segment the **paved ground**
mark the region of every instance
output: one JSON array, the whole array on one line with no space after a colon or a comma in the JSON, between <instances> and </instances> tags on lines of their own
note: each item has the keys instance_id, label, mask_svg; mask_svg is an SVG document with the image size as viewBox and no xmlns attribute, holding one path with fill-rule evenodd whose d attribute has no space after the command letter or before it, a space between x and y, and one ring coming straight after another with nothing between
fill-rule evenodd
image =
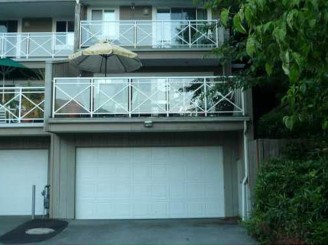
<instances>
[{"instance_id":1,"label":"paved ground","mask_svg":"<svg viewBox=\"0 0 328 245\"><path fill-rule=\"evenodd\" d=\"M214 245L229 244L233 245L252 244L256 244L256 242L248 236L244 228L237 224L230 222L224 222L218 219L176 219L172 220L70 220L67 228L55 237L49 240L37 244L43 245L47 244L51 245L70 244L75 245L94 244L92 245L100 244L109 245L113 244L118 245L137 245L135 244L145 245L149 244L156 245L177 245L188 244L207 245L211 244ZM28 220L26 217L0 217L0 235L4 234L18 225Z\"/></svg>"}]
</instances>

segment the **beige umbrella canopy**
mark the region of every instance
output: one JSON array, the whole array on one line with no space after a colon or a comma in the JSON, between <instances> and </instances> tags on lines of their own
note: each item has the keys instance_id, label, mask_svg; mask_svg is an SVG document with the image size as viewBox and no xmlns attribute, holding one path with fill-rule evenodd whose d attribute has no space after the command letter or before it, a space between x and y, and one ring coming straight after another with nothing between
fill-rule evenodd
<instances>
[{"instance_id":1,"label":"beige umbrella canopy","mask_svg":"<svg viewBox=\"0 0 328 245\"><path fill-rule=\"evenodd\" d=\"M103 42L101 43L97 43L83 50L77 52L69 56L69 61L78 67L82 70L87 71L98 73L104 73L106 77L107 73L117 73L130 72L139 69L142 65L142 64L137 55L137 54L129 50L107 42Z\"/></svg>"}]
</instances>

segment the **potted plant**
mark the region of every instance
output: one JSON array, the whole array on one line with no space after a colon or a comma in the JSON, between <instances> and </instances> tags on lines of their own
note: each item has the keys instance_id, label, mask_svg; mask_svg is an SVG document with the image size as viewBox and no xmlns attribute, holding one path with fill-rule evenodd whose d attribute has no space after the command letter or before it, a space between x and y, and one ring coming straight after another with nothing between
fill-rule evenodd
<instances>
[{"instance_id":1,"label":"potted plant","mask_svg":"<svg viewBox=\"0 0 328 245\"><path fill-rule=\"evenodd\" d=\"M180 88L179 92L194 92L190 103L198 106L193 109L207 110L207 112L213 115L217 115L232 116L234 109L234 98L233 81L227 81L208 83L206 85L206 89L204 89L204 83L202 79L196 79L191 82L191 84L183 88Z\"/></svg>"}]
</instances>

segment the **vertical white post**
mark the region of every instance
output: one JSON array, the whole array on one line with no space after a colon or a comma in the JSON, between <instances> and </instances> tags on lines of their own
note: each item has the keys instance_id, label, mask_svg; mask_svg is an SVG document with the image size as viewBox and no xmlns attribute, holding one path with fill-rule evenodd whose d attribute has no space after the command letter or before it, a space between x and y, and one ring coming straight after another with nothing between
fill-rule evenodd
<instances>
[{"instance_id":1,"label":"vertical white post","mask_svg":"<svg viewBox=\"0 0 328 245\"><path fill-rule=\"evenodd\" d=\"M35 199L36 185L32 185L32 219L36 218L35 217Z\"/></svg>"},{"instance_id":2,"label":"vertical white post","mask_svg":"<svg viewBox=\"0 0 328 245\"><path fill-rule=\"evenodd\" d=\"M207 87L206 78L203 79L203 85L204 83L203 87L204 85L204 96L205 94L204 98L205 102L204 100L205 106L204 104L205 113L205 117L207 117L207 109L208 111L207 104L207 95L208 97L207 92Z\"/></svg>"},{"instance_id":3,"label":"vertical white post","mask_svg":"<svg viewBox=\"0 0 328 245\"><path fill-rule=\"evenodd\" d=\"M134 48L138 47L137 46L137 41L138 43L137 38L137 21L135 21L134 24Z\"/></svg>"},{"instance_id":4,"label":"vertical white post","mask_svg":"<svg viewBox=\"0 0 328 245\"><path fill-rule=\"evenodd\" d=\"M128 114L130 119L132 116L132 95L133 97L132 92L132 78L128 78Z\"/></svg>"},{"instance_id":5,"label":"vertical white post","mask_svg":"<svg viewBox=\"0 0 328 245\"><path fill-rule=\"evenodd\" d=\"M191 21L187 21L189 22L188 29L189 38L188 42L189 44L189 48L193 47L192 46L192 42L191 29Z\"/></svg>"},{"instance_id":6,"label":"vertical white post","mask_svg":"<svg viewBox=\"0 0 328 245\"><path fill-rule=\"evenodd\" d=\"M55 77L52 82L51 80L52 83L53 81L52 86L53 86L52 89L53 89L52 92L52 114L49 116L52 117L54 118L55 116L55 105L56 97L55 99L56 94L57 80Z\"/></svg>"},{"instance_id":7,"label":"vertical white post","mask_svg":"<svg viewBox=\"0 0 328 245\"><path fill-rule=\"evenodd\" d=\"M165 104L166 102L165 108L167 116L168 118L169 116L170 101L169 99L170 93L169 89L170 91L170 79L167 79L165 83L166 83L165 86L165 90L166 96L165 94L166 100Z\"/></svg>"},{"instance_id":8,"label":"vertical white post","mask_svg":"<svg viewBox=\"0 0 328 245\"><path fill-rule=\"evenodd\" d=\"M3 58L4 58L4 54L5 52L4 47L5 39L5 35L4 34L0 35L2 36L0 39L1 41L2 39L1 44L1 48L0 57Z\"/></svg>"},{"instance_id":9,"label":"vertical white post","mask_svg":"<svg viewBox=\"0 0 328 245\"><path fill-rule=\"evenodd\" d=\"M95 83L94 85L94 79L91 79L90 82L90 109L89 107L90 111L90 117L93 118L94 108L94 102L95 98L94 87Z\"/></svg>"},{"instance_id":10,"label":"vertical white post","mask_svg":"<svg viewBox=\"0 0 328 245\"><path fill-rule=\"evenodd\" d=\"M26 58L28 59L30 54L30 50L31 36L29 32L26 37ZM22 50L21 52L22 45L21 47L21 43L20 44L19 52L19 56L17 57L22 57L20 56L24 54L22 53L21 55ZM24 37L20 36L20 42L21 42L22 42L23 38Z\"/></svg>"},{"instance_id":11,"label":"vertical white post","mask_svg":"<svg viewBox=\"0 0 328 245\"><path fill-rule=\"evenodd\" d=\"M18 122L21 123L22 115L22 87L20 87L19 90L19 109Z\"/></svg>"}]
</instances>

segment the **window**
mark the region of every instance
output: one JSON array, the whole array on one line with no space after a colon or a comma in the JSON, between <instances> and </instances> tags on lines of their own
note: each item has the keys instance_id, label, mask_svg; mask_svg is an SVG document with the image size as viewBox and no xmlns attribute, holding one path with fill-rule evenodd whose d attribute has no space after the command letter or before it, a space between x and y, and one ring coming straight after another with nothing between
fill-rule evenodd
<instances>
[{"instance_id":1,"label":"window","mask_svg":"<svg viewBox=\"0 0 328 245\"><path fill-rule=\"evenodd\" d=\"M93 29L97 32L101 31L101 35L99 35L100 39L103 39L103 41L108 40L114 40L118 39L118 32L119 26L118 28L119 23L117 22L115 10L111 9L103 9L97 10L99 9L95 9L91 11L91 19L94 21L98 21L93 23Z\"/></svg>"},{"instance_id":2,"label":"window","mask_svg":"<svg viewBox=\"0 0 328 245\"><path fill-rule=\"evenodd\" d=\"M17 30L18 22L14 20L9 20L11 21L0 21L0 33L13 32L17 32Z\"/></svg>"},{"instance_id":3,"label":"window","mask_svg":"<svg viewBox=\"0 0 328 245\"><path fill-rule=\"evenodd\" d=\"M74 44L74 21L59 20L61 21L56 21L56 44L58 47L56 48L66 48L61 45L64 45L68 48L67 45L68 46L72 47Z\"/></svg>"},{"instance_id":4,"label":"window","mask_svg":"<svg viewBox=\"0 0 328 245\"><path fill-rule=\"evenodd\" d=\"M194 39L198 39L194 36L199 25L204 25L201 23L197 22L197 20L207 20L207 11L203 9L191 8L171 8L169 9L157 9L156 18L156 34L155 43L154 45L163 47L182 46L189 46L194 44Z\"/></svg>"},{"instance_id":5,"label":"window","mask_svg":"<svg viewBox=\"0 0 328 245\"><path fill-rule=\"evenodd\" d=\"M56 32L74 32L74 21L56 21Z\"/></svg>"},{"instance_id":6,"label":"window","mask_svg":"<svg viewBox=\"0 0 328 245\"><path fill-rule=\"evenodd\" d=\"M205 9L187 8L172 8L170 9L157 9L157 13L156 18L158 20L163 20L163 18L166 20L206 20L207 18L207 12Z\"/></svg>"}]
</instances>

